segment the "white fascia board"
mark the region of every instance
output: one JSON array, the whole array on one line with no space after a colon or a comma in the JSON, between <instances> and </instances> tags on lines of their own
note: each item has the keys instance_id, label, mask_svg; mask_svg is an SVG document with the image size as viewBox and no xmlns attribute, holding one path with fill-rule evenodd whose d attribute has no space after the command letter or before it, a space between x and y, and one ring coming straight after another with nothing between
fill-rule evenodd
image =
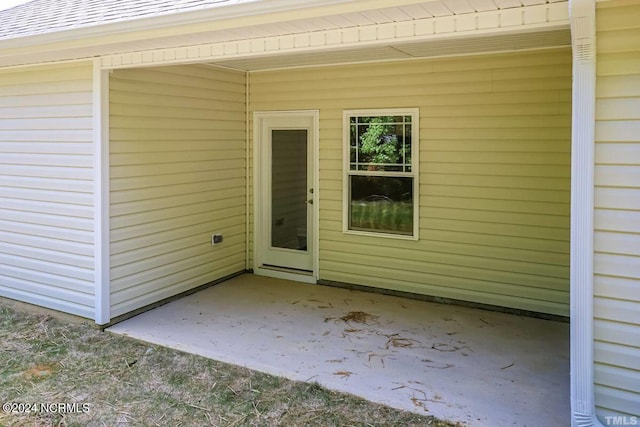
<instances>
[{"instance_id":1,"label":"white fascia board","mask_svg":"<svg viewBox=\"0 0 640 427\"><path fill-rule=\"evenodd\" d=\"M571 335L570 339L571 355L571 419L572 427L603 427L596 415L595 402L594 369L594 296L593 292L594 272L594 181L596 53L595 0L570 0L570 20L573 50L572 125L571 223L570 286Z\"/></svg>"},{"instance_id":2,"label":"white fascia board","mask_svg":"<svg viewBox=\"0 0 640 427\"><path fill-rule=\"evenodd\" d=\"M0 51L47 44L71 42L117 35L131 34L130 40L137 40L135 33L154 31L161 31L155 36L164 36L219 29L217 23L229 20L238 20L234 27L260 24L266 22L247 22L246 18L283 14L285 19L298 19L315 16L348 13L366 10L421 3L417 0L306 0L302 2L298 0L246 0L223 4L218 7L163 15L154 17L129 20L29 36L19 37L0 41ZM203 24L202 28L191 28L198 24ZM273 22L284 21L281 16Z\"/></svg>"}]
</instances>

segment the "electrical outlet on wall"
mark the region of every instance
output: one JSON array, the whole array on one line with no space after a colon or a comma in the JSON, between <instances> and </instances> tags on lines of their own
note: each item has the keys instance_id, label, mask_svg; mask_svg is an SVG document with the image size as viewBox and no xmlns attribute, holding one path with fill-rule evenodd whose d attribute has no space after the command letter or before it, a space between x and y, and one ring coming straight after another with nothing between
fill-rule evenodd
<instances>
[{"instance_id":1,"label":"electrical outlet on wall","mask_svg":"<svg viewBox=\"0 0 640 427\"><path fill-rule=\"evenodd\" d=\"M223 238L222 234L212 234L211 239L211 245L214 246L223 242Z\"/></svg>"}]
</instances>

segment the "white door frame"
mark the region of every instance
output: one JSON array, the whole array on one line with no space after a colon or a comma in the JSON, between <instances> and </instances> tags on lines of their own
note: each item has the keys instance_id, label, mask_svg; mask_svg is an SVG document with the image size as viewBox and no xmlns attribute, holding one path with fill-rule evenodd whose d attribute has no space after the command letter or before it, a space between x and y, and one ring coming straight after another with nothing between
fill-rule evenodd
<instances>
[{"instance_id":1,"label":"white door frame","mask_svg":"<svg viewBox=\"0 0 640 427\"><path fill-rule=\"evenodd\" d=\"M253 200L254 204L253 227L253 268L254 274L316 284L318 279L319 251L319 110L296 110L294 111L258 111L253 113ZM312 220L309 226L312 231L312 269L311 274L299 273L282 269L267 268L263 267L263 256L262 252L264 234L261 228L264 209L262 205L260 188L265 162L263 158L261 139L263 120L271 118L281 118L284 117L303 117L310 118L313 124L310 137L311 141L311 151L313 168L312 173L313 177L312 188L314 189L312 211Z\"/></svg>"}]
</instances>

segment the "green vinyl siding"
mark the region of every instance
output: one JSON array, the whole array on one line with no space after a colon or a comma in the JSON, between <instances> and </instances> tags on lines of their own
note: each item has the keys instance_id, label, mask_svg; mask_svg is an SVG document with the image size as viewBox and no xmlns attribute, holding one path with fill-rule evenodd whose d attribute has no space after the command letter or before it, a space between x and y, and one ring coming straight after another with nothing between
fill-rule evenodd
<instances>
[{"instance_id":1,"label":"green vinyl siding","mask_svg":"<svg viewBox=\"0 0 640 427\"><path fill-rule=\"evenodd\" d=\"M613 1L599 4L597 11L597 81L596 120L594 273L595 311L595 360L596 403L601 417L614 415L640 416L640 282L640 36L640 2Z\"/></svg>"},{"instance_id":2,"label":"green vinyl siding","mask_svg":"<svg viewBox=\"0 0 640 427\"><path fill-rule=\"evenodd\" d=\"M246 236L245 227L245 74L201 66L177 66L114 71L110 79L111 293L112 317L116 316L245 269ZM212 233L223 233L224 243L211 247Z\"/></svg>"},{"instance_id":3,"label":"green vinyl siding","mask_svg":"<svg viewBox=\"0 0 640 427\"><path fill-rule=\"evenodd\" d=\"M463 300L565 316L569 314L570 146L571 50L559 49L524 53L254 72L250 74L250 111L320 109L319 279ZM379 237L343 234L343 110L388 108L420 108L419 241L408 241Z\"/></svg>"}]
</instances>

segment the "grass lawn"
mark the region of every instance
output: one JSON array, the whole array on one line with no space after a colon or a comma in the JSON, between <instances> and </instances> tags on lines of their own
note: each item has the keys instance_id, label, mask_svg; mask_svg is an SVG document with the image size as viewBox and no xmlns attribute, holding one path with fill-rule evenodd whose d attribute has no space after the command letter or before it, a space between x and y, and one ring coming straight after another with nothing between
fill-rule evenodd
<instances>
[{"instance_id":1,"label":"grass lawn","mask_svg":"<svg viewBox=\"0 0 640 427\"><path fill-rule=\"evenodd\" d=\"M350 395L329 391L316 384L296 382L119 336L101 332L90 322L56 315L0 300L0 404L14 403L14 409L24 410L26 404L36 411L30 413L0 412L0 426L279 426L456 426L435 419L378 405ZM50 404L75 404L62 407Z\"/></svg>"}]
</instances>

